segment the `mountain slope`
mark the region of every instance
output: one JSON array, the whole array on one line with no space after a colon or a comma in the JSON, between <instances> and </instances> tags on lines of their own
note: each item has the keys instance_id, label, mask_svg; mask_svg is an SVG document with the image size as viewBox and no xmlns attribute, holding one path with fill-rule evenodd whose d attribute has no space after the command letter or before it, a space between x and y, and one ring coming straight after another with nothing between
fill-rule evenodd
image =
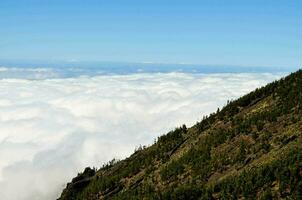
<instances>
[{"instance_id":1,"label":"mountain slope","mask_svg":"<svg viewBox=\"0 0 302 200\"><path fill-rule=\"evenodd\" d=\"M127 159L120 161L112 161L97 171L87 168L70 182L62 193L60 200L83 199L273 199L302 199L302 69L283 79L273 82L242 97L235 101L229 103L222 110L212 114L190 128L183 126L172 131L158 138L157 142L148 147L142 147Z\"/></svg>"}]
</instances>

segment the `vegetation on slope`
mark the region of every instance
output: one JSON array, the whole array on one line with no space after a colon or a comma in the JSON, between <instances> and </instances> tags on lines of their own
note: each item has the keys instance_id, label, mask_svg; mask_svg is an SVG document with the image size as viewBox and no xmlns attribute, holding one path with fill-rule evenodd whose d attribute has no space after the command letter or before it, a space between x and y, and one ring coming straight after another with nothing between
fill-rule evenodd
<instances>
[{"instance_id":1,"label":"vegetation on slope","mask_svg":"<svg viewBox=\"0 0 302 200\"><path fill-rule=\"evenodd\" d=\"M246 95L233 102L229 102L222 110L212 114L188 129L184 125L158 138L153 145L139 149L127 159L120 161L113 160L98 170L87 168L67 185L60 198L61 200L82 199L302 199L302 85L302 69L278 81L273 82Z\"/></svg>"}]
</instances>

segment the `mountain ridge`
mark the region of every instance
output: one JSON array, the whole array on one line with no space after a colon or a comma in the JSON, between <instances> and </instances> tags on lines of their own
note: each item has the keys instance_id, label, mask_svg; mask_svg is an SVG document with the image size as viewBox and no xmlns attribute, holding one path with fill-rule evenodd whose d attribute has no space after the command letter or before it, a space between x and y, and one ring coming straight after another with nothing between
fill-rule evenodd
<instances>
[{"instance_id":1,"label":"mountain ridge","mask_svg":"<svg viewBox=\"0 0 302 200\"><path fill-rule=\"evenodd\" d=\"M71 199L289 199L297 199L302 198L302 91L302 69L286 77L255 90L234 101L230 101L224 108L206 117L201 121L189 128L184 125L158 138L152 146L138 148L130 157L120 161L113 160L98 170L87 168L70 182L61 194L60 200Z\"/></svg>"}]
</instances>

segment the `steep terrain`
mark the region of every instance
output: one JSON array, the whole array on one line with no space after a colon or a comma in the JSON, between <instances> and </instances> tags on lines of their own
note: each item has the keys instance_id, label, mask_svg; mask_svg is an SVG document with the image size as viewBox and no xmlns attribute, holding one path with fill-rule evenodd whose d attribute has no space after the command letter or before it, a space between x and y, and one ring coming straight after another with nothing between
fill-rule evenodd
<instances>
[{"instance_id":1,"label":"steep terrain","mask_svg":"<svg viewBox=\"0 0 302 200\"><path fill-rule=\"evenodd\" d=\"M62 193L60 200L85 199L302 199L302 69L278 81L273 82L246 95L233 102L229 102L222 110L212 114L188 129L184 125L158 138L154 144L148 147L139 148L133 155L122 161L112 161L98 170L87 168L69 183Z\"/></svg>"}]
</instances>

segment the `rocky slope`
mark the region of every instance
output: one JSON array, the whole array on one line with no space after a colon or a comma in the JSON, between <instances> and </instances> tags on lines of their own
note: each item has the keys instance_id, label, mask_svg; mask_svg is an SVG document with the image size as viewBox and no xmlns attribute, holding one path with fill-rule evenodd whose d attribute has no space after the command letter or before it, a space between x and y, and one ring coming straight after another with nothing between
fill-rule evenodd
<instances>
[{"instance_id":1,"label":"rocky slope","mask_svg":"<svg viewBox=\"0 0 302 200\"><path fill-rule=\"evenodd\" d=\"M154 144L148 147L139 148L135 153L125 160L119 161L113 160L98 170L87 168L70 182L61 194L60 200L85 199L230 199L302 199L302 69L285 78L258 89L228 104L220 111L215 112L190 128L183 126L172 131L158 138Z\"/></svg>"}]
</instances>

